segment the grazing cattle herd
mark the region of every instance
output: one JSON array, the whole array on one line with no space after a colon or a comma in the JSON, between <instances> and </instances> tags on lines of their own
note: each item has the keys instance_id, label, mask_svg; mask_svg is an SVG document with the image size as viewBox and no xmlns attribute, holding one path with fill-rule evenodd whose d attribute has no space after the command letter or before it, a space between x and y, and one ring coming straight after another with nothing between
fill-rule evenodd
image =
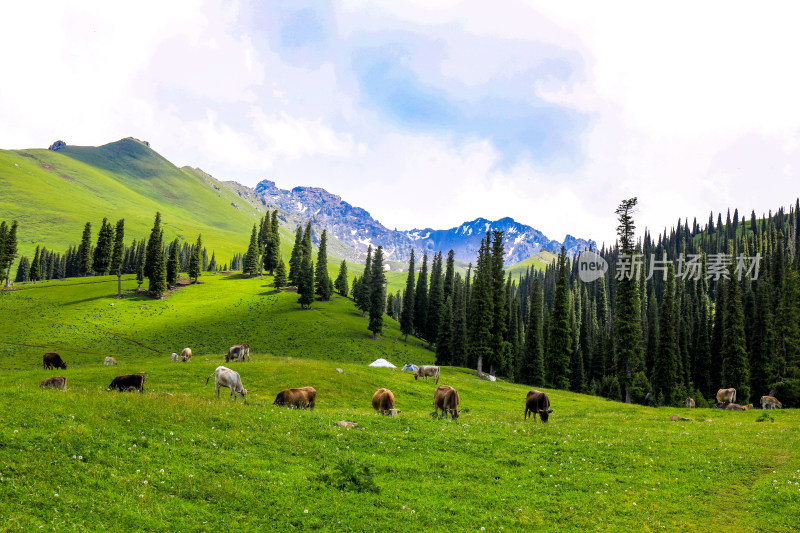
<instances>
[{"instance_id":1,"label":"grazing cattle herd","mask_svg":"<svg viewBox=\"0 0 800 533\"><path fill-rule=\"evenodd\" d=\"M272 405L293 408L307 408L313 411L316 403L317 390L310 386L296 388L288 388L278 393ZM458 391L449 385L439 385L434 392L434 410L430 416L458 419L460 412ZM238 373L224 366L218 366L206 380L207 385L212 375L215 379L215 393L218 399L221 387L227 387L231 390L230 398L237 399L239 395L246 401L248 391L243 387L241 377ZM537 413L542 422L546 423L552 410L549 397L546 393L531 389L525 397L524 421L531 415L535 421ZM403 412L395 407L395 397L391 390L379 387L372 396L372 407L377 414L394 416ZM113 379L107 390L144 392L145 372L134 374L118 376ZM754 404L742 405L736 404L736 391L733 387L719 390L716 395L715 407L725 410L740 411L752 409ZM250 361L249 344L239 344L230 347L224 357L226 362L237 361ZM67 369L67 364L58 353L48 352L43 355L43 369ZM431 365L422 365L414 374L415 381L422 377L426 383L428 377L432 377L437 385L440 377L440 367ZM39 387L67 391L67 377L55 376L42 380ZM772 396L764 396L759 399L762 409L782 408L782 403ZM182 350L180 356L176 353L171 354L171 362L187 362L192 356L192 350L187 347ZM103 366L117 366L117 362L112 356L106 356L103 362ZM686 408L696 408L696 403L693 398L686 398L684 404Z\"/></svg>"}]
</instances>

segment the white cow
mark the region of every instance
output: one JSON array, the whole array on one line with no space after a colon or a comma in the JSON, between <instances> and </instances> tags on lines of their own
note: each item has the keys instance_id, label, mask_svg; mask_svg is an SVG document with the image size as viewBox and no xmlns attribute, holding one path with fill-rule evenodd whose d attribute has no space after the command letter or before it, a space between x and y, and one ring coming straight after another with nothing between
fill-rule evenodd
<instances>
[{"instance_id":1,"label":"white cow","mask_svg":"<svg viewBox=\"0 0 800 533\"><path fill-rule=\"evenodd\" d=\"M237 398L236 393L240 394L246 402L247 389L243 388L240 375L236 372L223 366L220 366L215 369L215 372L208 377L206 383L207 384L211 376L215 376L215 388L216 396L219 397L220 387L228 387L231 391L231 396L236 400Z\"/></svg>"},{"instance_id":2,"label":"white cow","mask_svg":"<svg viewBox=\"0 0 800 533\"><path fill-rule=\"evenodd\" d=\"M178 354L176 353L172 353L172 356L171 361L174 362L178 362L179 358Z\"/></svg>"}]
</instances>

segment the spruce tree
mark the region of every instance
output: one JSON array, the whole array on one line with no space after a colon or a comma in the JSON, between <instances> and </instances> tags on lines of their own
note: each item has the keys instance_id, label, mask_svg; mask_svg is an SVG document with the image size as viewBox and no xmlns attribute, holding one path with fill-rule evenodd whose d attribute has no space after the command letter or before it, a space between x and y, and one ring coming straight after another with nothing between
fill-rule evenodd
<instances>
[{"instance_id":1,"label":"spruce tree","mask_svg":"<svg viewBox=\"0 0 800 533\"><path fill-rule=\"evenodd\" d=\"M200 251L202 247L202 239L199 233L197 241L191 252L188 271L189 278L193 279L194 284L198 282L198 279L201 274Z\"/></svg>"},{"instance_id":2,"label":"spruce tree","mask_svg":"<svg viewBox=\"0 0 800 533\"><path fill-rule=\"evenodd\" d=\"M424 254L422 266L416 283L414 307L414 328L417 336L427 339L428 303L428 281L427 254Z\"/></svg>"},{"instance_id":3,"label":"spruce tree","mask_svg":"<svg viewBox=\"0 0 800 533\"><path fill-rule=\"evenodd\" d=\"M169 287L176 285L178 277L179 263L179 242L177 238L171 243L170 252L166 267L166 282Z\"/></svg>"},{"instance_id":4,"label":"spruce tree","mask_svg":"<svg viewBox=\"0 0 800 533\"><path fill-rule=\"evenodd\" d=\"M320 241L317 258L317 265L315 275L315 292L323 302L330 300L332 293L332 287L327 267L328 263L327 256L327 230L324 229L320 237Z\"/></svg>"},{"instance_id":5,"label":"spruce tree","mask_svg":"<svg viewBox=\"0 0 800 533\"><path fill-rule=\"evenodd\" d=\"M368 248L366 260L363 274L359 282L357 290L354 288L353 295L357 308L362 311L362 317L364 317L370 308L371 285L372 265L372 248L370 244Z\"/></svg>"},{"instance_id":6,"label":"spruce tree","mask_svg":"<svg viewBox=\"0 0 800 533\"><path fill-rule=\"evenodd\" d=\"M348 297L349 292L348 281L348 271L346 261L342 260L339 271L338 275L334 284L335 289L340 295L344 297Z\"/></svg>"},{"instance_id":7,"label":"spruce tree","mask_svg":"<svg viewBox=\"0 0 800 533\"><path fill-rule=\"evenodd\" d=\"M276 268L275 266L273 285L276 290L279 290L286 285L287 280L286 277L286 266L281 256L278 262Z\"/></svg>"},{"instance_id":8,"label":"spruce tree","mask_svg":"<svg viewBox=\"0 0 800 533\"><path fill-rule=\"evenodd\" d=\"M136 276L137 284L137 292L139 291L144 280L144 266L143 264L138 268L137 273L137 278Z\"/></svg>"},{"instance_id":9,"label":"spruce tree","mask_svg":"<svg viewBox=\"0 0 800 533\"><path fill-rule=\"evenodd\" d=\"M302 227L298 225L295 236L295 240L289 262L289 267L288 280L291 285L298 285L299 276L301 269L301 264L303 256L303 234Z\"/></svg>"},{"instance_id":10,"label":"spruce tree","mask_svg":"<svg viewBox=\"0 0 800 533\"><path fill-rule=\"evenodd\" d=\"M147 243L144 272L145 276L149 279L154 275L153 265L158 261L158 256L162 251L162 246L161 237L162 233L161 226L161 217L160 212L157 212L155 217L154 224Z\"/></svg>"},{"instance_id":11,"label":"spruce tree","mask_svg":"<svg viewBox=\"0 0 800 533\"><path fill-rule=\"evenodd\" d=\"M5 236L3 253L4 257L4 268L6 277L5 284L6 288L10 286L11 274L11 269L13 262L17 255L17 229L18 225L16 220L12 222L12 223L8 231Z\"/></svg>"},{"instance_id":12,"label":"spruce tree","mask_svg":"<svg viewBox=\"0 0 800 533\"><path fill-rule=\"evenodd\" d=\"M78 250L80 261L80 276L88 276L91 272L91 262L92 258L91 241L91 223L87 222L84 229L81 243Z\"/></svg>"},{"instance_id":13,"label":"spruce tree","mask_svg":"<svg viewBox=\"0 0 800 533\"><path fill-rule=\"evenodd\" d=\"M724 334L722 348L722 380L726 387L735 388L737 392L737 400L743 404L748 403L750 396L750 380L748 359L745 336L744 317L741 294L741 288L734 272L734 265L732 264L729 270L730 281L726 283L727 288L725 317L724 318Z\"/></svg>"},{"instance_id":14,"label":"spruce tree","mask_svg":"<svg viewBox=\"0 0 800 533\"><path fill-rule=\"evenodd\" d=\"M383 266L383 251L382 246L378 246L372 259L372 267L369 281L370 285L369 290L370 297L369 314L369 324L368 328L373 334L372 338L377 339L382 334L383 326L383 316L385 305L385 288L386 278Z\"/></svg>"},{"instance_id":15,"label":"spruce tree","mask_svg":"<svg viewBox=\"0 0 800 533\"><path fill-rule=\"evenodd\" d=\"M314 300L314 266L309 253L304 253L301 262L297 289L299 297L298 301L301 305L302 309L310 309Z\"/></svg>"},{"instance_id":16,"label":"spruce tree","mask_svg":"<svg viewBox=\"0 0 800 533\"><path fill-rule=\"evenodd\" d=\"M614 322L615 340L614 352L617 371L617 377L624 395L624 401L630 404L632 387L635 377L645 369L641 351L642 347L641 313L639 289L639 280L632 275L617 280L615 295L615 310L616 314ZM635 197L621 202L616 211L619 222L617 229L620 246L620 253L632 258L636 251L634 244L634 234L635 226L632 214L639 200Z\"/></svg>"},{"instance_id":17,"label":"spruce tree","mask_svg":"<svg viewBox=\"0 0 800 533\"><path fill-rule=\"evenodd\" d=\"M113 250L113 239L114 241L113 229L107 218L103 218L98 235L97 246L94 248L92 270L99 275L105 275L108 271Z\"/></svg>"},{"instance_id":18,"label":"spruce tree","mask_svg":"<svg viewBox=\"0 0 800 533\"><path fill-rule=\"evenodd\" d=\"M149 279L149 287L148 289L151 295L155 297L160 297L167 291L166 268L166 261L163 249L160 249L156 255L156 258L152 265L151 277ZM163 239L163 233L160 238Z\"/></svg>"},{"instance_id":19,"label":"spruce tree","mask_svg":"<svg viewBox=\"0 0 800 533\"><path fill-rule=\"evenodd\" d=\"M259 257L256 225L254 223L252 230L249 244L245 259L243 273L252 277L258 274L258 263Z\"/></svg>"},{"instance_id":20,"label":"spruce tree","mask_svg":"<svg viewBox=\"0 0 800 533\"><path fill-rule=\"evenodd\" d=\"M770 301L770 281L766 275L757 281L754 319L750 341L750 380L751 392L757 397L769 394L772 384L776 382L778 377L775 355L775 333L773 328L774 316Z\"/></svg>"},{"instance_id":21,"label":"spruce tree","mask_svg":"<svg viewBox=\"0 0 800 533\"><path fill-rule=\"evenodd\" d=\"M784 289L778 311L780 327L779 334L781 341L778 347L779 356L778 358L780 369L778 381L772 385L776 396L783 402L785 407L800 407L800 273L792 269L787 269L784 282Z\"/></svg>"},{"instance_id":22,"label":"spruce tree","mask_svg":"<svg viewBox=\"0 0 800 533\"><path fill-rule=\"evenodd\" d=\"M466 366L466 355L468 350L467 341L467 317L465 295L466 291L464 282L461 281L460 274L456 273L454 281L453 296L453 321L451 345L451 364L455 366Z\"/></svg>"},{"instance_id":23,"label":"spruce tree","mask_svg":"<svg viewBox=\"0 0 800 533\"><path fill-rule=\"evenodd\" d=\"M30 260L26 256L22 256L19 262L15 279L15 282L26 282L30 280L29 276L30 266Z\"/></svg>"},{"instance_id":24,"label":"spruce tree","mask_svg":"<svg viewBox=\"0 0 800 533\"><path fill-rule=\"evenodd\" d=\"M415 274L414 251L412 248L410 255L407 279L403 302L403 306L400 318L400 328L401 332L404 336L404 341L407 342L408 335L414 332L415 288Z\"/></svg>"},{"instance_id":25,"label":"spruce tree","mask_svg":"<svg viewBox=\"0 0 800 533\"><path fill-rule=\"evenodd\" d=\"M677 303L675 299L675 279L674 270L670 267L668 271L668 277L665 288L660 312L658 349L653 364L652 382L653 392L656 397L663 397L665 405L674 406L679 404L681 399L676 396L678 381L677 365L678 353L678 334L677 330L678 316Z\"/></svg>"},{"instance_id":26,"label":"spruce tree","mask_svg":"<svg viewBox=\"0 0 800 533\"><path fill-rule=\"evenodd\" d=\"M434 257L431 270L430 287L428 301L428 316L426 337L430 344L434 344L438 340L439 323L443 302L444 284L442 268L442 256L440 251Z\"/></svg>"},{"instance_id":27,"label":"spruce tree","mask_svg":"<svg viewBox=\"0 0 800 533\"><path fill-rule=\"evenodd\" d=\"M279 228L278 213L277 209L272 212L270 227L271 232L268 238L265 254L265 268L269 270L269 274L273 275L274 269L277 268L278 262L283 260L280 254L280 241Z\"/></svg>"},{"instance_id":28,"label":"spruce tree","mask_svg":"<svg viewBox=\"0 0 800 533\"><path fill-rule=\"evenodd\" d=\"M207 271L210 272L216 272L217 268L217 263L215 257L215 251L212 250L212 256L210 262L209 262Z\"/></svg>"},{"instance_id":29,"label":"spruce tree","mask_svg":"<svg viewBox=\"0 0 800 533\"><path fill-rule=\"evenodd\" d=\"M118 279L118 298L122 298L121 287L121 280L123 272L123 258L125 250L124 243L124 218L117 221L114 233L114 242L112 255L110 265L110 270Z\"/></svg>"},{"instance_id":30,"label":"spruce tree","mask_svg":"<svg viewBox=\"0 0 800 533\"><path fill-rule=\"evenodd\" d=\"M40 259L40 247L37 245L34 256L31 262L31 266L29 272L29 279L35 283L36 281L40 279L41 275L40 268L41 270Z\"/></svg>"},{"instance_id":31,"label":"spruce tree","mask_svg":"<svg viewBox=\"0 0 800 533\"><path fill-rule=\"evenodd\" d=\"M492 318L490 348L488 360L490 367L490 372L494 374L496 372L505 373L506 362L510 349L510 344L506 339L507 330L506 303L506 296L505 285L503 232L494 230L492 236L490 271L490 290L492 301Z\"/></svg>"},{"instance_id":32,"label":"spruce tree","mask_svg":"<svg viewBox=\"0 0 800 533\"><path fill-rule=\"evenodd\" d=\"M543 358L544 350L543 327L543 296L541 280L537 277L532 280L528 321L519 378L522 383L538 386L544 385L544 363Z\"/></svg>"},{"instance_id":33,"label":"spruce tree","mask_svg":"<svg viewBox=\"0 0 800 533\"><path fill-rule=\"evenodd\" d=\"M439 333L436 344L436 365L453 365L453 307L452 296L448 296L443 305L439 325Z\"/></svg>"},{"instance_id":34,"label":"spruce tree","mask_svg":"<svg viewBox=\"0 0 800 533\"><path fill-rule=\"evenodd\" d=\"M8 228L7 224L4 219L0 224L0 280L3 280L5 278L7 265L7 256L5 250L7 242Z\"/></svg>"},{"instance_id":35,"label":"spruce tree","mask_svg":"<svg viewBox=\"0 0 800 533\"><path fill-rule=\"evenodd\" d=\"M395 293L388 293L386 304L386 314L391 318L395 318L395 313L394 309L395 301Z\"/></svg>"},{"instance_id":36,"label":"spruce tree","mask_svg":"<svg viewBox=\"0 0 800 533\"><path fill-rule=\"evenodd\" d=\"M455 265L454 250L450 249L448 253L447 258L444 277L443 294L443 299L445 299L449 296L454 300L453 296L455 275Z\"/></svg>"},{"instance_id":37,"label":"spruce tree","mask_svg":"<svg viewBox=\"0 0 800 533\"><path fill-rule=\"evenodd\" d=\"M469 358L468 365L475 365L479 375L483 374L483 363L491 354L491 330L494 320L492 289L492 261L490 249L490 236L488 232L480 244L471 290L469 294L468 321L468 336Z\"/></svg>"},{"instance_id":38,"label":"spruce tree","mask_svg":"<svg viewBox=\"0 0 800 533\"><path fill-rule=\"evenodd\" d=\"M568 285L566 255L563 245L558 258L558 275L553 303L552 315L548 337L548 359L546 367L546 380L552 387L560 389L569 389L570 364L572 351L572 337L570 319L570 295Z\"/></svg>"}]
</instances>

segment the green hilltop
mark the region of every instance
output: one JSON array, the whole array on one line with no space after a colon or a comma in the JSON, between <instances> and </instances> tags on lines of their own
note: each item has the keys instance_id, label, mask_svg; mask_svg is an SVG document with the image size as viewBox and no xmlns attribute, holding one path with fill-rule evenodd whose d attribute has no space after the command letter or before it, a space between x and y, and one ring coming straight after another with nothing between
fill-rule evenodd
<instances>
[{"instance_id":1,"label":"green hilltop","mask_svg":"<svg viewBox=\"0 0 800 533\"><path fill-rule=\"evenodd\" d=\"M57 151L41 149L17 150L0 150L0 219L19 221L19 254L31 256L36 245L41 244L62 253L71 245L78 244L85 222L91 222L94 237L103 218L108 217L112 224L119 218L126 219L126 242L147 237L157 210L161 212L165 231L165 243L177 238L192 243L201 232L208 252L216 251L219 263L227 262L232 254L246 251L252 225L262 216L254 206L242 200L210 176L195 170L178 168L141 141L127 138L98 147L67 146ZM283 227L285 240L289 238L288 229Z\"/></svg>"}]
</instances>

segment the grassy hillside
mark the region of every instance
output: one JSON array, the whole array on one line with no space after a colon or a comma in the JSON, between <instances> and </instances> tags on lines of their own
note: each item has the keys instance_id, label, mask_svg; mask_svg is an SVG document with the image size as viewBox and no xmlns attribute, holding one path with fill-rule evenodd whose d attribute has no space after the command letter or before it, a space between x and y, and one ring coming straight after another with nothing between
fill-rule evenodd
<instances>
[{"instance_id":1,"label":"grassy hillside","mask_svg":"<svg viewBox=\"0 0 800 533\"><path fill-rule=\"evenodd\" d=\"M547 265L549 265L557 258L557 254L547 251L543 251L525 260L510 266L506 270L506 274L513 279L517 279L520 275L525 273L529 267L538 270L543 271Z\"/></svg>"},{"instance_id":2,"label":"grassy hillside","mask_svg":"<svg viewBox=\"0 0 800 533\"><path fill-rule=\"evenodd\" d=\"M41 354L45 351L56 351L73 364L93 366L107 354L121 360L132 357L165 358L189 345L195 353L222 356L232 344L249 343L252 351L276 355L368 363L382 356L400 365L407 360L423 363L433 361L433 352L414 346L422 342L411 338L410 345L394 342L400 335L398 323L386 317L387 328L381 341L370 341L366 318L362 318L350 301L337 295L329 302L316 302L311 311L300 311L295 292L274 292L271 276L250 279L239 276L206 275L201 277L202 284L183 287L162 301L143 296L130 295L122 300L115 299L116 279L112 277L54 281L22 286L17 290L0 293L0 369L28 369L41 364ZM132 291L136 286L135 278L127 276L123 283L123 290Z\"/></svg>"},{"instance_id":3,"label":"grassy hillside","mask_svg":"<svg viewBox=\"0 0 800 533\"><path fill-rule=\"evenodd\" d=\"M94 240L102 218L107 216L113 223L119 218L126 218L126 242L148 236L156 210L161 212L167 241L178 238L194 242L200 232L209 251L215 250L221 262L227 262L232 254L246 249L252 225L260 215L252 205L243 201L224 187L215 188L213 178L206 181L195 174L181 170L141 142L128 138L99 147L67 147L57 152L41 149L7 151L0 149L0 219L19 221L19 253L31 257L36 243L63 253L69 245L78 244L86 221L92 222Z\"/></svg>"},{"instance_id":4,"label":"grassy hillside","mask_svg":"<svg viewBox=\"0 0 800 533\"><path fill-rule=\"evenodd\" d=\"M548 424L523 420L525 386L479 380L467 369L443 368L441 381L460 390L462 414L457 422L431 419L433 383L416 382L409 374L364 365L379 355L397 363L432 361L432 352L394 340L398 326L393 322L380 342L369 339L365 321L344 298L315 305L312 311L297 311L296 294L272 292L269 279L209 276L199 285L182 288L161 302L132 296L115 301L113 280L105 278L44 283L0 294L0 513L3 530L67 529L80 530L216 531L222 529L273 531L308 529L356 531L462 530L580 530L793 531L800 517L800 456L796 453L800 416L795 410L770 412L775 421L758 422L761 411L731 412L633 406L561 391L549 391L554 411ZM205 382L230 344L247 341L252 347L252 363L231 363L249 390L247 403L213 398L213 385ZM318 389L315 412L286 410L271 405L282 388L307 385ZM373 391L381 386L393 389L401 415L395 418L375 416L369 404ZM107 392L106 388L115 375L145 371L146 394ZM69 363L69 370L41 370L41 353L56 348ZM70 391L39 390L37 383L51 375L66 375ZM169 363L169 354L189 345L196 354L189 363ZM120 366L104 367L100 362L107 353L116 356ZM351 430L334 425L340 419L360 424ZM690 422L670 422L672 414L687 416ZM375 484L377 492L358 492Z\"/></svg>"}]
</instances>

